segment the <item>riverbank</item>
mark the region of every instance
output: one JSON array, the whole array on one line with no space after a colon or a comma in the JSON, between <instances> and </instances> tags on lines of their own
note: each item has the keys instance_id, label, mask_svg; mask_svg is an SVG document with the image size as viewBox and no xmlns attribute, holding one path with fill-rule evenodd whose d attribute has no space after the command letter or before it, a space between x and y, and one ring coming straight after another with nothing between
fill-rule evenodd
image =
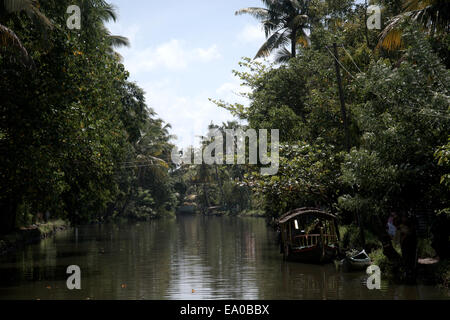
<instances>
[{"instance_id":1,"label":"riverbank","mask_svg":"<svg viewBox=\"0 0 450 320\"><path fill-rule=\"evenodd\" d=\"M207 216L228 217L247 217L262 218L266 218L266 215L264 211L260 210L253 209L251 210L245 210L238 213L237 213L233 211L225 210L221 210L220 207L212 207L205 211L205 213L201 213L201 211L193 211L185 214L190 215L200 215ZM178 214L183 214L178 211L177 210Z\"/></svg>"},{"instance_id":2,"label":"riverbank","mask_svg":"<svg viewBox=\"0 0 450 320\"><path fill-rule=\"evenodd\" d=\"M448 259L440 260L432 257L438 256L432 247L430 239L418 239L417 250L417 256L418 256L415 280L419 284L437 286L442 288L449 289L450 283L450 262ZM383 253L382 245L379 241L376 236L367 230L364 231L366 244L365 249L371 259L373 264L379 266L385 279L393 283L402 284L406 282L406 274L401 265L394 266ZM355 225L340 225L339 230L341 237L340 248L361 248L360 241L360 233L359 228ZM400 244L394 241L394 248L401 257L402 255Z\"/></svg>"},{"instance_id":3,"label":"riverbank","mask_svg":"<svg viewBox=\"0 0 450 320\"><path fill-rule=\"evenodd\" d=\"M416 282L419 284L435 286L446 289L450 289L450 260L448 259L441 260L434 258L418 258L416 272ZM381 248L369 254L374 265L378 265L385 276L390 281L396 283L405 283L405 271L399 266L395 267L391 264L383 253Z\"/></svg>"},{"instance_id":4,"label":"riverbank","mask_svg":"<svg viewBox=\"0 0 450 320\"><path fill-rule=\"evenodd\" d=\"M260 210L245 210L238 214L239 217L250 217L265 218L266 216L264 211Z\"/></svg>"},{"instance_id":5,"label":"riverbank","mask_svg":"<svg viewBox=\"0 0 450 320\"><path fill-rule=\"evenodd\" d=\"M16 231L7 235L0 236L0 255L4 255L8 253L12 252L27 245L37 243L43 239L53 236L56 233L60 231L65 230L69 227L69 223L62 220L57 220L51 221L41 224L37 224L27 227L23 227Z\"/></svg>"}]
</instances>

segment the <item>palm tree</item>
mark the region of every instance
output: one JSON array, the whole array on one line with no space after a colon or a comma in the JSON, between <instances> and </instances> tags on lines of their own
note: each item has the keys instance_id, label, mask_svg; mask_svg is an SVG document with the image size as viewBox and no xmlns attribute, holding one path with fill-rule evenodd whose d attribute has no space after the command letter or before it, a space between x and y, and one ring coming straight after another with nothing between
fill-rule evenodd
<instances>
[{"instance_id":1,"label":"palm tree","mask_svg":"<svg viewBox=\"0 0 450 320\"><path fill-rule=\"evenodd\" d=\"M129 42L127 38L115 35L111 35L110 31L105 27L105 23L112 20L116 22L117 16L114 7L110 4L103 0L82 0L81 4L83 15L82 21L84 26L83 30L92 40L94 38L96 42L98 38L92 36L95 34L105 38L110 44L109 54L118 56L120 59L120 55L114 51L114 47L129 46ZM53 29L53 24L39 9L39 3L35 0L0 0L0 18L7 18L8 15L24 12L33 20L35 24L39 26L41 31L44 33L49 29ZM20 54L20 60L24 65L29 66L34 64L28 52L15 32L3 24L0 24L0 47L10 47L16 49Z\"/></svg>"},{"instance_id":2,"label":"palm tree","mask_svg":"<svg viewBox=\"0 0 450 320\"><path fill-rule=\"evenodd\" d=\"M174 137L169 134L170 124L165 124L163 120L159 119L148 118L142 130L140 139L136 142L135 147L138 156L136 156L138 165L144 166L149 165L149 166L162 167L165 169L169 169L168 160L168 156L171 149L170 140ZM152 110L150 110L150 114L154 114Z\"/></svg>"},{"instance_id":3,"label":"palm tree","mask_svg":"<svg viewBox=\"0 0 450 320\"><path fill-rule=\"evenodd\" d=\"M306 31L308 28L308 9L309 1L305 0L260 0L265 4L266 8L251 7L238 10L235 14L237 15L248 14L253 16L261 22L263 26L267 40L258 51L255 58L266 57L274 50L278 49L276 60L282 62L296 57L296 45L299 43L306 46L309 40ZM291 47L290 51L284 46L290 42Z\"/></svg>"},{"instance_id":4,"label":"palm tree","mask_svg":"<svg viewBox=\"0 0 450 320\"><path fill-rule=\"evenodd\" d=\"M103 0L83 0L81 4L84 13L83 20L85 25L87 25L85 33L92 37L93 33L96 33L107 40L110 44L109 54L120 56L119 54L114 51L114 48L131 45L126 37L116 35L112 35L105 25L105 23L112 21L116 22L117 18L116 10L114 6Z\"/></svg>"},{"instance_id":5,"label":"palm tree","mask_svg":"<svg viewBox=\"0 0 450 320\"><path fill-rule=\"evenodd\" d=\"M33 0L0 0L0 18L4 18L10 14L17 14L24 11L33 21L42 27L41 29L43 32L47 29L51 29L53 26L49 19L39 10L37 1ZM15 32L3 24L0 24L0 47L11 47L19 51L21 57L20 61L24 64L28 66L32 65L32 60L28 52Z\"/></svg>"},{"instance_id":6,"label":"palm tree","mask_svg":"<svg viewBox=\"0 0 450 320\"><path fill-rule=\"evenodd\" d=\"M420 22L429 33L433 35L437 33L448 32L450 29L450 1L446 0L403 0L403 12L400 14L392 18L390 22L383 31L380 36L380 40L379 45L389 50L394 50L399 48L403 45L401 39L402 35L400 25L407 19L411 19Z\"/></svg>"}]
</instances>

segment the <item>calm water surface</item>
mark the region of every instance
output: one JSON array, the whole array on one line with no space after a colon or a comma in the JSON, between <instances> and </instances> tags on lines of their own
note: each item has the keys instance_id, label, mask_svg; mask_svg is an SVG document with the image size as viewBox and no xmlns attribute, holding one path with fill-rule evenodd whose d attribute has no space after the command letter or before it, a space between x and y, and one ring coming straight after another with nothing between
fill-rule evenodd
<instances>
[{"instance_id":1,"label":"calm water surface","mask_svg":"<svg viewBox=\"0 0 450 320\"><path fill-rule=\"evenodd\" d=\"M58 233L54 238L48 239L6 257L0 257L0 299L194 299L418 299L450 299L449 293L430 286L403 286L383 284L382 290L371 291L365 286L366 273L343 273L337 270L333 264L323 266L284 262L277 246L275 233L266 227L264 219L250 218L184 216L171 219L141 223L87 226ZM66 270L69 265L79 265L82 273L82 290L69 291L66 287Z\"/></svg>"}]
</instances>

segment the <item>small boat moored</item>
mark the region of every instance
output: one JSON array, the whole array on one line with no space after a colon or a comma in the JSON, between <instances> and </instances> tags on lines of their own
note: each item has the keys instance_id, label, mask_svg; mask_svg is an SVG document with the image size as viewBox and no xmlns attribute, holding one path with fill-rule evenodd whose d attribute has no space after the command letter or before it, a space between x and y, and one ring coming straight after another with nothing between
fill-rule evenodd
<instances>
[{"instance_id":1,"label":"small boat moored","mask_svg":"<svg viewBox=\"0 0 450 320\"><path fill-rule=\"evenodd\" d=\"M183 202L182 205L177 208L177 214L196 214L198 211L198 205L196 204L196 200L197 196L195 195L189 195L185 197Z\"/></svg>"},{"instance_id":2,"label":"small boat moored","mask_svg":"<svg viewBox=\"0 0 450 320\"><path fill-rule=\"evenodd\" d=\"M356 254L348 256L341 261L342 264L344 268L344 271L361 271L367 269L367 267L371 265L372 261L364 249L362 251Z\"/></svg>"},{"instance_id":3,"label":"small boat moored","mask_svg":"<svg viewBox=\"0 0 450 320\"><path fill-rule=\"evenodd\" d=\"M205 215L212 216L222 216L226 213L222 210L224 209L220 206L214 206L212 207L208 207L206 210Z\"/></svg>"}]
</instances>

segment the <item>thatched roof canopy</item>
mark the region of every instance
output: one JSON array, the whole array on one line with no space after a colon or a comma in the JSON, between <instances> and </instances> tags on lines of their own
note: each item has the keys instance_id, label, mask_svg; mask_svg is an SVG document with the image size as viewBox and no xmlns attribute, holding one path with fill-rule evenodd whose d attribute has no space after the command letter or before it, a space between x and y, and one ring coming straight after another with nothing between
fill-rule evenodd
<instances>
[{"instance_id":1,"label":"thatched roof canopy","mask_svg":"<svg viewBox=\"0 0 450 320\"><path fill-rule=\"evenodd\" d=\"M299 208L290 211L279 218L278 223L283 224L294 218L298 216L305 215L316 216L323 219L332 220L336 220L337 218L336 216L330 213L321 210L316 208Z\"/></svg>"}]
</instances>

